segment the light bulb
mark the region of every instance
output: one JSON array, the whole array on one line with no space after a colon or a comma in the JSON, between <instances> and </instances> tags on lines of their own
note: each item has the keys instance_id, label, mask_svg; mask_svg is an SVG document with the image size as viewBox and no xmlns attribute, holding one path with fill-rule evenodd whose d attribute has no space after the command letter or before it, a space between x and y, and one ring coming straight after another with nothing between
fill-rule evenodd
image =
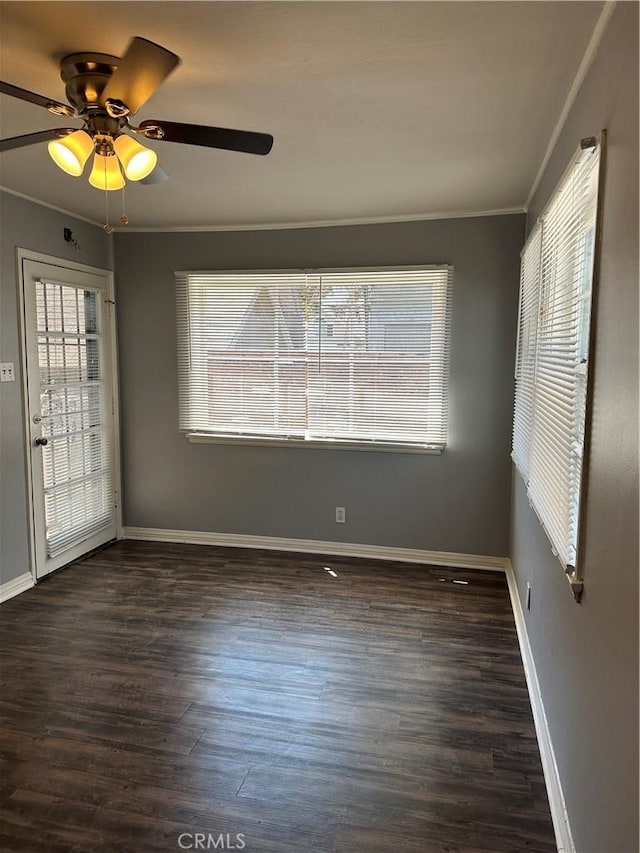
<instances>
[{"instance_id":1,"label":"light bulb","mask_svg":"<svg viewBox=\"0 0 640 853\"><path fill-rule=\"evenodd\" d=\"M89 177L89 183L95 188L109 191L121 189L125 186L125 182L120 171L118 163L118 158L114 155L106 156L95 153L92 171Z\"/></svg>"},{"instance_id":2,"label":"light bulb","mask_svg":"<svg viewBox=\"0 0 640 853\"><path fill-rule=\"evenodd\" d=\"M155 152L150 149L146 148L129 136L122 134L115 139L114 146L116 153L122 164L126 176L129 180L134 181L140 180L146 177L152 172L156 165L157 161L157 156Z\"/></svg>"},{"instance_id":3,"label":"light bulb","mask_svg":"<svg viewBox=\"0 0 640 853\"><path fill-rule=\"evenodd\" d=\"M55 163L65 172L73 176L80 176L90 155L94 149L93 139L83 130L78 130L62 138L54 140L48 143L48 151Z\"/></svg>"}]
</instances>

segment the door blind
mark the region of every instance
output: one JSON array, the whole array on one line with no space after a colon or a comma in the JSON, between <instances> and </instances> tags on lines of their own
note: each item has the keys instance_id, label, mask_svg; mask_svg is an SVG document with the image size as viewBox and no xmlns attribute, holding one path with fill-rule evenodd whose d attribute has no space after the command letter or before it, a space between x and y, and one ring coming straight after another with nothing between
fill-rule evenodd
<instances>
[{"instance_id":1,"label":"door blind","mask_svg":"<svg viewBox=\"0 0 640 853\"><path fill-rule=\"evenodd\" d=\"M528 485L529 498L563 566L570 573L576 568L579 510L584 448L585 417L598 189L600 149L595 143L577 154L541 218L540 226L532 235L523 254L520 321L516 370L516 399L514 425L513 456Z\"/></svg>"},{"instance_id":2,"label":"door blind","mask_svg":"<svg viewBox=\"0 0 640 853\"><path fill-rule=\"evenodd\" d=\"M46 441L42 451L47 557L54 557L111 523L113 514L113 490L109 379L103 360L100 320L100 293L47 279L35 282L36 313L40 386L40 413L42 436Z\"/></svg>"},{"instance_id":3,"label":"door blind","mask_svg":"<svg viewBox=\"0 0 640 853\"><path fill-rule=\"evenodd\" d=\"M388 270L338 270L271 273L176 273L178 309L180 429L188 433L286 439L445 447L447 423L447 382L451 270L447 267Z\"/></svg>"}]
</instances>

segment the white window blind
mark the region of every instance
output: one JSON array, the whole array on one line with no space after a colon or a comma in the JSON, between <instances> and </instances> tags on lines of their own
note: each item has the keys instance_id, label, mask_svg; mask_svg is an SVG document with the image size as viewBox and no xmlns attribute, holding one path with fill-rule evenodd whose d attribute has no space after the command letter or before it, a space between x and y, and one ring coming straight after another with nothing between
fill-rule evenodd
<instances>
[{"instance_id":1,"label":"white window blind","mask_svg":"<svg viewBox=\"0 0 640 853\"><path fill-rule=\"evenodd\" d=\"M420 448L444 448L447 438L447 387L451 270L448 266L404 269L218 273L210 272L182 272L176 274L177 295L180 429L188 434L345 443L405 445Z\"/></svg>"},{"instance_id":2,"label":"white window blind","mask_svg":"<svg viewBox=\"0 0 640 853\"><path fill-rule=\"evenodd\" d=\"M584 449L585 418L598 190L600 148L593 139L592 144L577 153L524 249L522 259L520 309L516 366L516 391L513 439L513 458L527 485L529 498L564 568L569 574L575 571L577 559L579 512Z\"/></svg>"},{"instance_id":3,"label":"white window blind","mask_svg":"<svg viewBox=\"0 0 640 853\"><path fill-rule=\"evenodd\" d=\"M113 451L110 426L110 377L103 350L100 317L100 293L55 281L38 280L35 286L42 437L48 441L42 448L43 482L45 507L47 556L54 557L112 523L113 519Z\"/></svg>"},{"instance_id":4,"label":"white window blind","mask_svg":"<svg viewBox=\"0 0 640 853\"><path fill-rule=\"evenodd\" d=\"M520 298L516 355L515 380L516 386L513 431L513 459L525 481L528 477L534 403L536 346L537 346L537 325L539 309L539 288L542 230L539 222L535 227L521 255Z\"/></svg>"}]
</instances>

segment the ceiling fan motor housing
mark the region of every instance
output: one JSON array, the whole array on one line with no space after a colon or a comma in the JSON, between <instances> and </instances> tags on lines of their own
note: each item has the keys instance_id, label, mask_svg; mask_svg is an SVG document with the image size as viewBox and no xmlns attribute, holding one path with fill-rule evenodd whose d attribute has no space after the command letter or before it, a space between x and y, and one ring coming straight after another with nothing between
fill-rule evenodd
<instances>
[{"instance_id":1,"label":"ceiling fan motor housing","mask_svg":"<svg viewBox=\"0 0 640 853\"><path fill-rule=\"evenodd\" d=\"M66 96L68 100L76 109L78 113L83 114L91 107L104 109L101 99L102 94L108 82L120 63L120 58L102 53L83 52L69 55L61 60L61 75L66 87Z\"/></svg>"}]
</instances>

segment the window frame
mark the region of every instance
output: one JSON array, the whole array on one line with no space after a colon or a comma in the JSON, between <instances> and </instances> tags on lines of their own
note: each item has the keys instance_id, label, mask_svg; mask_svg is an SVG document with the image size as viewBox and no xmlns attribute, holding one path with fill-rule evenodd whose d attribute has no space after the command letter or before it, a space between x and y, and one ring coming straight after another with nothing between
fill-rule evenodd
<instances>
[{"instance_id":1,"label":"window frame","mask_svg":"<svg viewBox=\"0 0 640 853\"><path fill-rule=\"evenodd\" d=\"M186 316L186 327L189 323L190 297L188 276L235 276L286 275L316 276L340 274L369 273L395 273L436 270L446 273L444 319L441 325L446 342L443 357L443 364L440 376L445 388L445 403L443 409L445 428L445 438L442 444L414 443L391 441L334 439L330 438L308 438L230 433L226 434L180 429L190 443L257 446L385 452L426 455L440 455L446 447L449 432L448 423L450 387L449 382L452 301L452 289L454 269L451 264L416 264L416 265L263 269L183 270L174 271L174 280L176 284L178 308L178 359L188 349L190 361L192 357L191 341L185 342L184 319L182 329L180 318ZM181 386L180 363L178 377L179 408L186 392Z\"/></svg>"}]
</instances>

